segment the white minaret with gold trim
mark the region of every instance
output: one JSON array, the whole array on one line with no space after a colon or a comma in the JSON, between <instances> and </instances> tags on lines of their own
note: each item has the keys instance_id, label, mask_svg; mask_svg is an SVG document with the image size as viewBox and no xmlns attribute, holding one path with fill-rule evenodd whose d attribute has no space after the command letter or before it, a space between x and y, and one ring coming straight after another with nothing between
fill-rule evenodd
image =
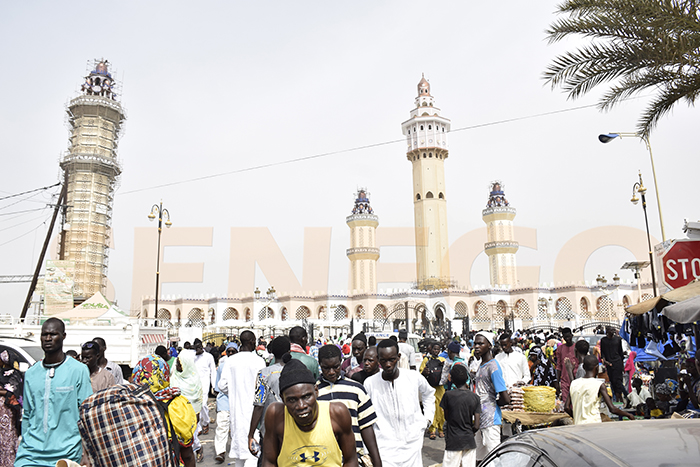
<instances>
[{"instance_id":1,"label":"white minaret with gold trim","mask_svg":"<svg viewBox=\"0 0 700 467\"><path fill-rule=\"evenodd\" d=\"M376 246L376 229L378 225L378 218L373 212L366 189L359 189L356 194L352 214L346 218L346 222L351 230L350 247L346 252L350 261L349 288L351 292L376 292L377 287L376 264L379 257L379 250Z\"/></svg>"},{"instance_id":2,"label":"white minaret with gold trim","mask_svg":"<svg viewBox=\"0 0 700 467\"><path fill-rule=\"evenodd\" d=\"M487 225L487 242L484 246L485 252L489 258L490 280L492 286L513 286L517 284L516 261L515 255L520 245L515 241L513 220L516 215L516 209L511 207L504 194L504 186L501 181L497 180L490 183L489 198L487 204L487 208L482 211L482 218Z\"/></svg>"},{"instance_id":3,"label":"white minaret with gold trim","mask_svg":"<svg viewBox=\"0 0 700 467\"><path fill-rule=\"evenodd\" d=\"M430 85L423 75L418 85L418 95L415 101L415 107L410 114L410 119L402 123L402 130L407 139L407 157L413 166L413 193L417 272L417 285L419 289L426 290L444 288L448 287L450 272L449 266L446 197L444 170L444 162L448 155L447 133L450 129L450 120L440 116L440 110L434 106L433 98L430 93Z\"/></svg>"}]
</instances>

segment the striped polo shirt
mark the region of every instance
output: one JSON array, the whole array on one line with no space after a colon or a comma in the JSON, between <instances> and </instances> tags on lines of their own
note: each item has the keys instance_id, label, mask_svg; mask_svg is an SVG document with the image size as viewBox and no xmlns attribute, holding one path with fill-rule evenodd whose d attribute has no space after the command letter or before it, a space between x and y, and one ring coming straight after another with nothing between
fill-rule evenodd
<instances>
[{"instance_id":1,"label":"striped polo shirt","mask_svg":"<svg viewBox=\"0 0 700 467\"><path fill-rule=\"evenodd\" d=\"M317 385L319 393L318 400L343 402L348 407L351 417L353 430L356 442L356 447L359 452L363 450L363 444L361 434L361 430L371 426L376 422L376 415L371 401L363 385L355 381L341 377L334 383L330 383L321 376Z\"/></svg>"}]
</instances>

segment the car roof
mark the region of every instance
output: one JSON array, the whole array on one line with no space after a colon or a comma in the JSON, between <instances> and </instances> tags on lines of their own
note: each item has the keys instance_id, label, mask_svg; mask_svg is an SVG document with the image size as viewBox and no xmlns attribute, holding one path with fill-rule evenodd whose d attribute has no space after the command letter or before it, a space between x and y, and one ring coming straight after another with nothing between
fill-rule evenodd
<instances>
[{"instance_id":1,"label":"car roof","mask_svg":"<svg viewBox=\"0 0 700 467\"><path fill-rule=\"evenodd\" d=\"M698 465L700 461L700 419L666 419L600 423L542 429L529 431L508 440L508 443L533 445L545 452L554 461L567 467L613 465L637 467L671 465L677 466L688 465Z\"/></svg>"}]
</instances>

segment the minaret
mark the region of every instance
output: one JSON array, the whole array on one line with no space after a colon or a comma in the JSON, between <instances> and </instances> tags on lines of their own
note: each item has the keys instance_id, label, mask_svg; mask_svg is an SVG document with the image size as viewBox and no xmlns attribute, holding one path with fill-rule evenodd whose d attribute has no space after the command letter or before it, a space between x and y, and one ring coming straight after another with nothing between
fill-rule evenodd
<instances>
[{"instance_id":1,"label":"minaret","mask_svg":"<svg viewBox=\"0 0 700 467\"><path fill-rule=\"evenodd\" d=\"M482 217L487 226L487 242L484 246L485 252L489 258L490 280L492 286L501 285L513 286L517 284L516 263L515 255L519 247L519 243L514 240L513 220L516 215L516 208L510 207L503 190L505 185L499 180L491 182L487 208L482 211Z\"/></svg>"},{"instance_id":2,"label":"minaret","mask_svg":"<svg viewBox=\"0 0 700 467\"><path fill-rule=\"evenodd\" d=\"M349 289L364 292L376 292L377 288L376 263L379 257L379 250L376 246L376 229L378 225L378 217L373 213L366 189L359 189L356 194L352 214L345 219L351 230L350 248L346 252L350 262Z\"/></svg>"},{"instance_id":3,"label":"minaret","mask_svg":"<svg viewBox=\"0 0 700 467\"><path fill-rule=\"evenodd\" d=\"M88 298L97 292L105 293L107 282L108 250L110 241L113 196L116 182L121 170L116 151L121 126L125 119L125 114L114 93L115 83L108 69L109 62L105 60L95 61L93 69L86 78L81 88L81 95L71 100L67 108L70 131L69 147L60 164L67 184L67 206L60 243L59 259L75 261L74 294L78 300Z\"/></svg>"},{"instance_id":4,"label":"minaret","mask_svg":"<svg viewBox=\"0 0 700 467\"><path fill-rule=\"evenodd\" d=\"M448 286L450 273L449 265L446 196L444 176L444 162L448 155L447 133L450 129L450 121L440 115L440 110L434 106L433 98L430 93L430 85L423 75L418 85L418 95L415 101L415 107L410 114L410 119L402 124L403 133L407 139L407 157L413 166L413 193L417 272L417 285L419 289L426 290L444 288Z\"/></svg>"}]
</instances>

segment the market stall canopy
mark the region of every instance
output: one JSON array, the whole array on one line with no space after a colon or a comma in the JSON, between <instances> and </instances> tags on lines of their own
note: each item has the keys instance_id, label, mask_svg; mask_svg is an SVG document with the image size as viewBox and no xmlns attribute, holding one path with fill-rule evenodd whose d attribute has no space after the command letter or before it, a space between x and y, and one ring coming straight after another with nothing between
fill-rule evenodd
<instances>
[{"instance_id":1,"label":"market stall canopy","mask_svg":"<svg viewBox=\"0 0 700 467\"><path fill-rule=\"evenodd\" d=\"M692 282L684 286L664 294L628 307L624 311L633 315L641 315L655 308L659 311L666 308L670 303L679 302L700 296L700 280L697 279ZM664 312L665 315L674 321L684 323L676 320Z\"/></svg>"},{"instance_id":2,"label":"market stall canopy","mask_svg":"<svg viewBox=\"0 0 700 467\"><path fill-rule=\"evenodd\" d=\"M661 307L662 307L669 303L660 296L658 296L651 299L646 300L637 304L630 306L625 309L625 312L634 315L641 315L650 311L656 307L661 301L666 303L661 303Z\"/></svg>"},{"instance_id":3,"label":"market stall canopy","mask_svg":"<svg viewBox=\"0 0 700 467\"><path fill-rule=\"evenodd\" d=\"M700 279L695 279L694 281L684 286L671 291L662 295L662 297L671 302L681 302L689 299L695 297L700 296Z\"/></svg>"},{"instance_id":4,"label":"market stall canopy","mask_svg":"<svg viewBox=\"0 0 700 467\"><path fill-rule=\"evenodd\" d=\"M683 324L692 323L700 320L700 295L674 304L666 307L663 309L662 314L664 315L674 322Z\"/></svg>"}]
</instances>

